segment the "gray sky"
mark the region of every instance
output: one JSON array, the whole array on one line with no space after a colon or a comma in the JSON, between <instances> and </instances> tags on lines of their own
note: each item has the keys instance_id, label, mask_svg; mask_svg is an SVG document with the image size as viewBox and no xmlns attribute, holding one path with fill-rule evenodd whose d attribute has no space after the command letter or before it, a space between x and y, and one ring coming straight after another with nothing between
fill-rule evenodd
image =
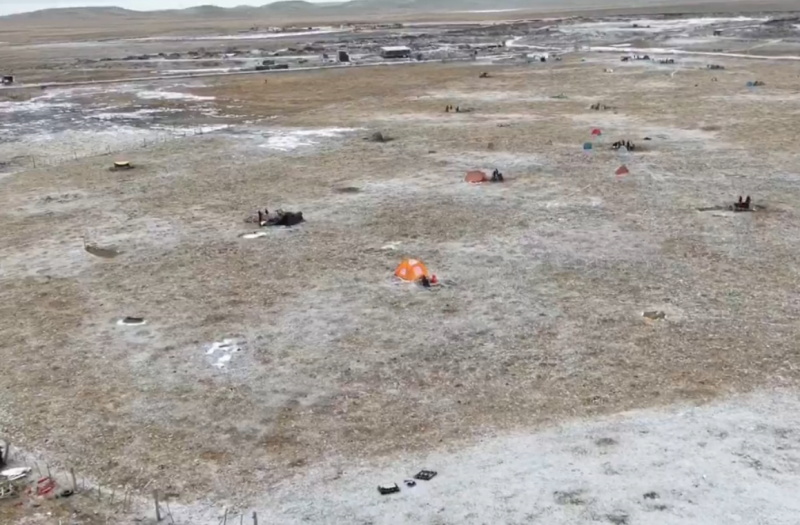
<instances>
[{"instance_id":1,"label":"gray sky","mask_svg":"<svg viewBox=\"0 0 800 525\"><path fill-rule=\"evenodd\" d=\"M239 5L263 5L275 0L0 0L0 16L10 14L50 8L87 6L107 6L112 5L137 10L147 10L181 8L210 4L228 7L233 7Z\"/></svg>"}]
</instances>

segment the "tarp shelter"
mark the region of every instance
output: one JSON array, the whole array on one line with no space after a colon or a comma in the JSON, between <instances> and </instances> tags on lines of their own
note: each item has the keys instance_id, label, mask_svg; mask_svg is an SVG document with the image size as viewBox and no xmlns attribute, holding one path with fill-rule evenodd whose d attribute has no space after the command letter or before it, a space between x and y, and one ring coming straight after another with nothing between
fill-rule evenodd
<instances>
[{"instance_id":1,"label":"tarp shelter","mask_svg":"<svg viewBox=\"0 0 800 525\"><path fill-rule=\"evenodd\" d=\"M620 177L624 176L630 173L628 168L624 165L622 165L616 170L615 174Z\"/></svg>"},{"instance_id":2,"label":"tarp shelter","mask_svg":"<svg viewBox=\"0 0 800 525\"><path fill-rule=\"evenodd\" d=\"M472 170L474 171L469 171L466 175L464 181L473 184L478 184L483 183L488 181L486 174L482 171L476 170Z\"/></svg>"},{"instance_id":3,"label":"tarp shelter","mask_svg":"<svg viewBox=\"0 0 800 525\"><path fill-rule=\"evenodd\" d=\"M592 130L591 134L596 137L599 136L603 135L602 134L601 130L598 128L596 128Z\"/></svg>"},{"instance_id":4,"label":"tarp shelter","mask_svg":"<svg viewBox=\"0 0 800 525\"><path fill-rule=\"evenodd\" d=\"M428 269L422 261L414 259L404 259L397 268L395 272L395 275L402 280L411 282L419 280L424 276L429 277Z\"/></svg>"},{"instance_id":5,"label":"tarp shelter","mask_svg":"<svg viewBox=\"0 0 800 525\"><path fill-rule=\"evenodd\" d=\"M583 145L583 150L586 151L591 151L593 148L593 146L591 142L585 142Z\"/></svg>"}]
</instances>

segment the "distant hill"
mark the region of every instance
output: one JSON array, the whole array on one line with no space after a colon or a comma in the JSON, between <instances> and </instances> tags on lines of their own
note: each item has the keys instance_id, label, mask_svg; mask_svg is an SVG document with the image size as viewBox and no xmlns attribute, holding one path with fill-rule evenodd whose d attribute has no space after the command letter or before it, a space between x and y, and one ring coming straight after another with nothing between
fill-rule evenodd
<instances>
[{"instance_id":1,"label":"distant hill","mask_svg":"<svg viewBox=\"0 0 800 525\"><path fill-rule=\"evenodd\" d=\"M88 17L93 18L122 18L138 14L134 11L117 7L76 7L72 8L56 8L41 10L25 13L4 16L0 17L0 20L7 21L17 20L22 21L31 21L56 19L63 20L79 19Z\"/></svg>"},{"instance_id":2,"label":"distant hill","mask_svg":"<svg viewBox=\"0 0 800 525\"><path fill-rule=\"evenodd\" d=\"M143 12L114 7L56 8L0 17L0 22L6 24L10 22L30 22L62 24L71 20L98 21L105 19L121 19L126 17L139 19L170 18L193 18L204 19L262 17L285 15L306 14L310 16L340 14L349 16L417 12L443 12L494 11L514 9L564 11L578 9L604 9L608 8L631 9L668 6L673 10L681 5L719 5L722 11L732 12L736 10L736 5L748 6L750 11L763 4L766 9L774 0L577 0L351 0L339 2L312 3L302 0L283 0L259 7L245 6L227 8L211 5L203 5L186 9ZM778 1L778 3L795 4L790 0Z\"/></svg>"}]
</instances>

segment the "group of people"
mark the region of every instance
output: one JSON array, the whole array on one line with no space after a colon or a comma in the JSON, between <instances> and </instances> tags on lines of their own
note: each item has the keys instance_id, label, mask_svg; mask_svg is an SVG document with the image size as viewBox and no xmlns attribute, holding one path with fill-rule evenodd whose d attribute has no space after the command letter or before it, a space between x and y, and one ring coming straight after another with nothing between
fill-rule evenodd
<instances>
[{"instance_id":1,"label":"group of people","mask_svg":"<svg viewBox=\"0 0 800 525\"><path fill-rule=\"evenodd\" d=\"M504 182L504 179L502 174L499 170L495 168L493 171L490 181L493 182Z\"/></svg>"},{"instance_id":2,"label":"group of people","mask_svg":"<svg viewBox=\"0 0 800 525\"><path fill-rule=\"evenodd\" d=\"M456 106L454 107L451 105L447 105L445 109L445 110L447 113L452 112L461 113L460 106Z\"/></svg>"}]
</instances>

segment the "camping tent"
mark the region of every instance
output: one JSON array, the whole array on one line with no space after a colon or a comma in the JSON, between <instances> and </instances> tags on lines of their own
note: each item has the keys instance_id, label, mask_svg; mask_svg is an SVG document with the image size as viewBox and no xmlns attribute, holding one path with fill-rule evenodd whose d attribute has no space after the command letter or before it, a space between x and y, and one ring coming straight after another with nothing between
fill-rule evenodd
<instances>
[{"instance_id":1,"label":"camping tent","mask_svg":"<svg viewBox=\"0 0 800 525\"><path fill-rule=\"evenodd\" d=\"M429 273L425 265L422 261L414 259L404 259L396 269L395 274L397 277L405 281L416 281L424 276L428 277Z\"/></svg>"},{"instance_id":2,"label":"camping tent","mask_svg":"<svg viewBox=\"0 0 800 525\"><path fill-rule=\"evenodd\" d=\"M625 165L621 165L616 171L615 174L620 177L624 176L630 173L628 169Z\"/></svg>"},{"instance_id":3,"label":"camping tent","mask_svg":"<svg viewBox=\"0 0 800 525\"><path fill-rule=\"evenodd\" d=\"M599 136L603 135L602 134L601 130L598 128L596 128L592 130L591 134L596 137Z\"/></svg>"},{"instance_id":4,"label":"camping tent","mask_svg":"<svg viewBox=\"0 0 800 525\"><path fill-rule=\"evenodd\" d=\"M473 170L468 172L464 180L469 183L474 184L478 184L483 183L488 181L486 174L482 171L477 170Z\"/></svg>"},{"instance_id":5,"label":"camping tent","mask_svg":"<svg viewBox=\"0 0 800 525\"><path fill-rule=\"evenodd\" d=\"M583 145L583 150L586 151L591 151L593 148L593 146L591 142L585 142Z\"/></svg>"}]
</instances>

